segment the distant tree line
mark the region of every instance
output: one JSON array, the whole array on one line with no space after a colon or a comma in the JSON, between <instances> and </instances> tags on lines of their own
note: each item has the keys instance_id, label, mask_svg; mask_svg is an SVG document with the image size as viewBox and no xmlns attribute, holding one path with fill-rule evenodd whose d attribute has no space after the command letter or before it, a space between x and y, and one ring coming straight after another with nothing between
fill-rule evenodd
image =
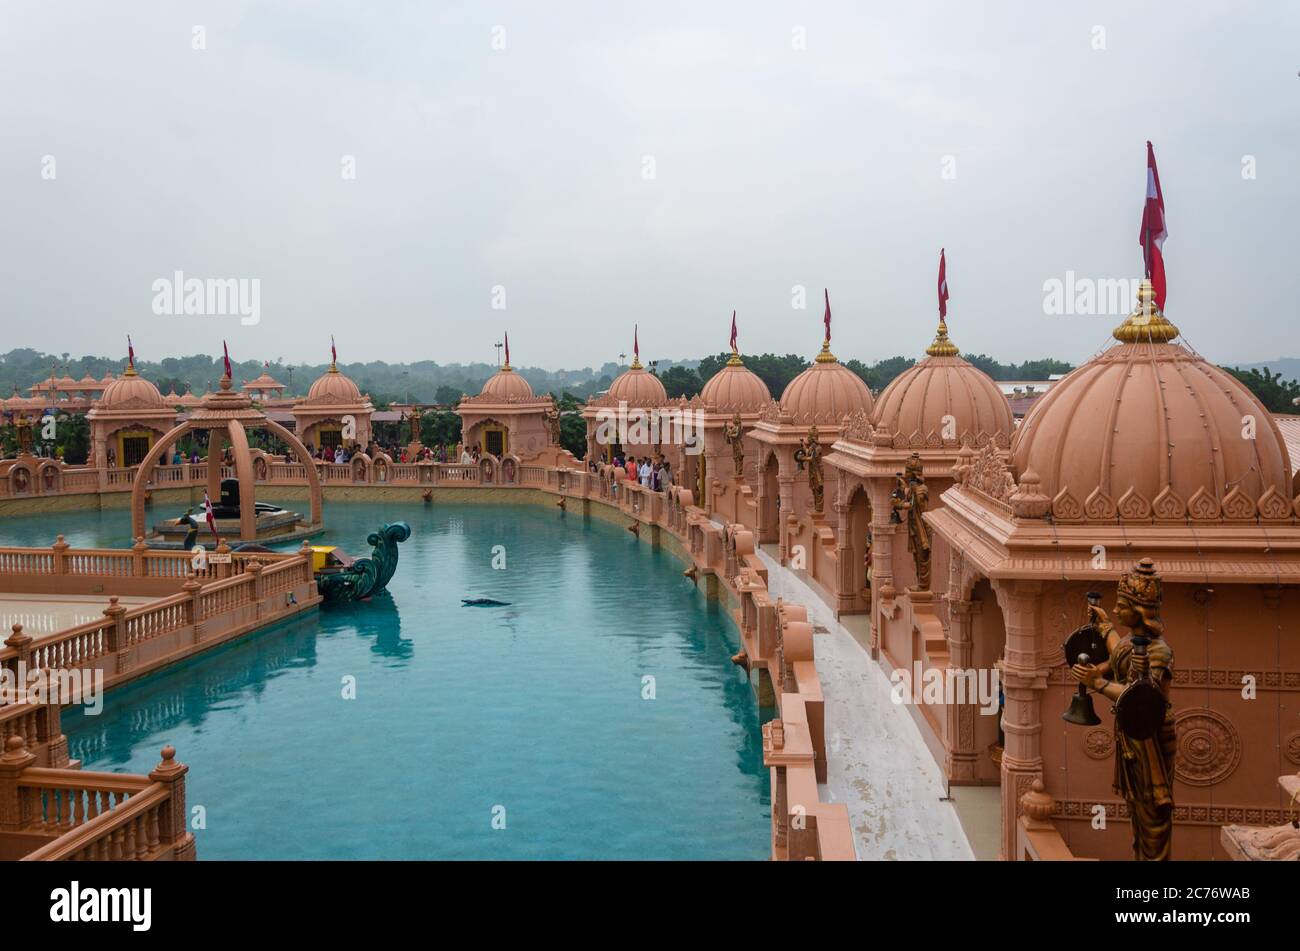
<instances>
[{"instance_id":1,"label":"distant tree line","mask_svg":"<svg viewBox=\"0 0 1300 951\"><path fill-rule=\"evenodd\" d=\"M1051 375L1068 373L1073 367L1068 363L1048 358L1015 363L1004 364L985 354L964 357L995 380L1047 380ZM744 365L761 378L774 398L779 398L788 383L811 364L805 357L794 354L780 356L768 353L743 355ZM659 375L669 396L692 396L698 393L709 378L725 366L732 354L726 352L701 359L696 369L676 365ZM855 359L844 361L844 365L863 379L874 392L880 392L896 377L915 364L915 359L896 355L871 364Z\"/></svg>"},{"instance_id":2,"label":"distant tree line","mask_svg":"<svg viewBox=\"0 0 1300 951\"><path fill-rule=\"evenodd\" d=\"M1274 374L1267 367L1242 370L1236 367L1221 367L1227 372L1234 376L1250 390L1270 412L1288 414L1300 412L1294 401L1300 397L1300 383L1294 380L1283 380L1280 374Z\"/></svg>"}]
</instances>

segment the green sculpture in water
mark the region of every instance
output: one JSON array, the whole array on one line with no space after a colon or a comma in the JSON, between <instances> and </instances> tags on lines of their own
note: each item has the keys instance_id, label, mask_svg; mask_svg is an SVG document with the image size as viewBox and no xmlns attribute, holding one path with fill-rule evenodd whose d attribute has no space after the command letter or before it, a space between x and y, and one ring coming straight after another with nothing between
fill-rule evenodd
<instances>
[{"instance_id":1,"label":"green sculpture in water","mask_svg":"<svg viewBox=\"0 0 1300 951\"><path fill-rule=\"evenodd\" d=\"M316 575L318 590L327 602L336 603L362 600L384 591L396 570L399 556L398 543L407 540L411 533L410 525L402 521L386 525L369 535L366 541L374 547L370 557L357 559L350 563L338 558L338 563L323 569Z\"/></svg>"}]
</instances>

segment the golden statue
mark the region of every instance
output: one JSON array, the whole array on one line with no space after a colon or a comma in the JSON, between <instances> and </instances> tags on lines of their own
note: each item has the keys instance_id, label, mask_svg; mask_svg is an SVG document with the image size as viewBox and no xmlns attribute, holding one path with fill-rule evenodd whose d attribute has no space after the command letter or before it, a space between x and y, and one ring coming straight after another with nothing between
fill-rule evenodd
<instances>
[{"instance_id":1,"label":"golden statue","mask_svg":"<svg viewBox=\"0 0 1300 951\"><path fill-rule=\"evenodd\" d=\"M1160 613L1162 591L1161 578L1150 558L1145 558L1119 580L1114 611L1117 622L1131 629L1132 634L1121 638L1101 607L1093 605L1088 609L1093 623L1105 637L1109 660L1099 665L1075 664L1070 670L1076 680L1115 702L1115 758L1114 791L1128 803L1132 829L1135 861L1168 861L1171 856L1174 770L1176 749L1175 723L1168 697L1173 674L1173 653L1165 639Z\"/></svg>"},{"instance_id":2,"label":"golden statue","mask_svg":"<svg viewBox=\"0 0 1300 951\"><path fill-rule=\"evenodd\" d=\"M928 507L928 489L924 481L919 453L913 453L906 464L904 473L896 473L896 488L891 492L892 520L897 524L906 524L909 550L913 557L917 581L914 590L929 591L931 583L931 538L923 517Z\"/></svg>"},{"instance_id":3,"label":"golden statue","mask_svg":"<svg viewBox=\"0 0 1300 951\"><path fill-rule=\"evenodd\" d=\"M731 445L734 465L734 475L739 478L743 475L744 456L743 429L740 414L736 413L733 418L724 428L724 440Z\"/></svg>"},{"instance_id":4,"label":"golden statue","mask_svg":"<svg viewBox=\"0 0 1300 951\"><path fill-rule=\"evenodd\" d=\"M807 468L809 487L812 495L814 512L819 515L823 512L824 496L824 488L822 468L822 450L820 446L817 427L813 424L810 428L806 439L801 439L799 448L794 452L794 458L800 469Z\"/></svg>"},{"instance_id":5,"label":"golden statue","mask_svg":"<svg viewBox=\"0 0 1300 951\"><path fill-rule=\"evenodd\" d=\"M15 423L19 455L30 455L32 450L32 423L26 416L18 413Z\"/></svg>"}]
</instances>

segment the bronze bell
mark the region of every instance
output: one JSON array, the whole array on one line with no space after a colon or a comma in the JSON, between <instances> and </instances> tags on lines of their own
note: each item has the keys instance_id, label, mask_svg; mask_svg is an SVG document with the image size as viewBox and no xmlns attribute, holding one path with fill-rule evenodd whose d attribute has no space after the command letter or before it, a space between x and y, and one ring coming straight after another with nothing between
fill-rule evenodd
<instances>
[{"instance_id":1,"label":"bronze bell","mask_svg":"<svg viewBox=\"0 0 1300 951\"><path fill-rule=\"evenodd\" d=\"M1072 696L1070 706L1062 715L1063 720L1073 724L1091 726L1098 725L1102 722L1095 711L1092 698L1084 684L1080 682L1076 694ZM1090 661L1087 653L1080 653L1078 663L1085 666Z\"/></svg>"}]
</instances>

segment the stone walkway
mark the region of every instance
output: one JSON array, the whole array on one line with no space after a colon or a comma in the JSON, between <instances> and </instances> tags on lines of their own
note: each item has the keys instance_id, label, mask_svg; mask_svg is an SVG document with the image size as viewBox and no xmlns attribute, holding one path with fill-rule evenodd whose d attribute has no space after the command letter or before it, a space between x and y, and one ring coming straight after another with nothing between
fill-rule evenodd
<instances>
[{"instance_id":1,"label":"stone walkway","mask_svg":"<svg viewBox=\"0 0 1300 951\"><path fill-rule=\"evenodd\" d=\"M847 804L859 860L974 860L974 856L952 803L940 801L946 789L941 772L908 711L891 700L889 678L813 590L766 551L758 551L769 571L769 592L807 607L814 628L815 659L825 698L828 782L821 790L828 800Z\"/></svg>"}]
</instances>

